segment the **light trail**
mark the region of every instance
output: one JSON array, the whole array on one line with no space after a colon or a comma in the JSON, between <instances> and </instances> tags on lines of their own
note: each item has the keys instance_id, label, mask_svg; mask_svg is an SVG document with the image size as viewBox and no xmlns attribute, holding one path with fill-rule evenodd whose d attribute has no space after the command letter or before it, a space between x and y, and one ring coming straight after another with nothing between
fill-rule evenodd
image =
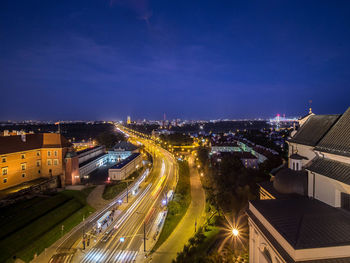
<instances>
[{"instance_id":1,"label":"light trail","mask_svg":"<svg viewBox=\"0 0 350 263\"><path fill-rule=\"evenodd\" d=\"M150 183L138 198L134 202L116 223L113 224L109 227L112 228L117 229L117 232L112 236L116 236L119 232L119 229L122 224L127 220L134 211L141 203L141 201L145 196L148 192L152 185L151 183ZM96 256L97 250L92 249L92 250L87 253L84 258L82 262L99 262L99 256L96 260ZM107 255L108 253L108 248L100 257L104 254ZM113 240L112 238L106 245L108 246Z\"/></svg>"}]
</instances>

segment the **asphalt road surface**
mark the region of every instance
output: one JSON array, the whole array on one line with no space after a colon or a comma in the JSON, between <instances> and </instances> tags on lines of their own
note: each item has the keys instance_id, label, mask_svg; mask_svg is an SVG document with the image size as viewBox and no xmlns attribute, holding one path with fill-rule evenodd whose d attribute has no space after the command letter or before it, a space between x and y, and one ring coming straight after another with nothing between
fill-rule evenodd
<instances>
[{"instance_id":1,"label":"asphalt road surface","mask_svg":"<svg viewBox=\"0 0 350 263\"><path fill-rule=\"evenodd\" d=\"M144 232L148 233L160 212L165 209L162 205L162 201L170 189L174 189L176 182L177 165L175 160L170 153L160 148L145 140L139 139L153 155L153 167L152 171L145 181L140 184L140 188L136 196L123 210L117 210L116 216L104 232L95 235L90 241L90 245L88 249L82 250L82 239L83 233L89 233L96 225L98 219L106 212L110 211L118 205L118 199L125 199L126 191L125 191L102 210L87 220L84 225L67 234L65 238L58 247L55 254L48 262L133 262L139 253L143 253L144 237ZM147 252L151 248L146 248Z\"/></svg>"}]
</instances>

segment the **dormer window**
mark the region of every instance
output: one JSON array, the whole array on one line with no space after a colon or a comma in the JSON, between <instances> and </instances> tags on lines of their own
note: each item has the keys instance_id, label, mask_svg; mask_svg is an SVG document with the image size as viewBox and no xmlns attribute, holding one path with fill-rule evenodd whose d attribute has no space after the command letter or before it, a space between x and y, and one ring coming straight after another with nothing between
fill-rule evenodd
<instances>
[{"instance_id":1,"label":"dormer window","mask_svg":"<svg viewBox=\"0 0 350 263\"><path fill-rule=\"evenodd\" d=\"M302 160L307 160L307 158L299 155L300 154L295 153L290 156L290 160L289 161L290 163L289 168L293 170L298 171L302 170L302 166L303 166Z\"/></svg>"}]
</instances>

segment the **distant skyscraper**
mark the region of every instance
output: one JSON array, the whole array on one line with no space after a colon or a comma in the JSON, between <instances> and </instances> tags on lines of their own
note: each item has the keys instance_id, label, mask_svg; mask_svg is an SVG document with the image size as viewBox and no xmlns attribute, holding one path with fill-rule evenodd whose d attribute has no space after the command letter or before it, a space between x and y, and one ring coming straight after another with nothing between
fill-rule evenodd
<instances>
[{"instance_id":1,"label":"distant skyscraper","mask_svg":"<svg viewBox=\"0 0 350 263\"><path fill-rule=\"evenodd\" d=\"M127 116L127 124L131 124L131 117L129 116Z\"/></svg>"}]
</instances>

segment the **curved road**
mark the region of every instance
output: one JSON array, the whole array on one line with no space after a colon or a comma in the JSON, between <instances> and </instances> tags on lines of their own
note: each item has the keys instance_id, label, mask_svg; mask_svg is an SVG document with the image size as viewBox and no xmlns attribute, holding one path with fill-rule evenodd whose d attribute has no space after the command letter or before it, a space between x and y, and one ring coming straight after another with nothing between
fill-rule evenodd
<instances>
[{"instance_id":1,"label":"curved road","mask_svg":"<svg viewBox=\"0 0 350 263\"><path fill-rule=\"evenodd\" d=\"M187 242L189 238L193 236L195 232L195 223L197 223L197 227L201 225L204 221L205 213L205 193L202 187L200 179L198 172L194 169L192 163L191 159L189 163L190 167L190 171L191 175L190 179L191 185L191 203L185 215L177 226L173 232L165 242L160 246L158 250L153 253L152 258L152 262L166 263L171 261L176 258L176 253L182 251L183 247Z\"/></svg>"}]
</instances>

